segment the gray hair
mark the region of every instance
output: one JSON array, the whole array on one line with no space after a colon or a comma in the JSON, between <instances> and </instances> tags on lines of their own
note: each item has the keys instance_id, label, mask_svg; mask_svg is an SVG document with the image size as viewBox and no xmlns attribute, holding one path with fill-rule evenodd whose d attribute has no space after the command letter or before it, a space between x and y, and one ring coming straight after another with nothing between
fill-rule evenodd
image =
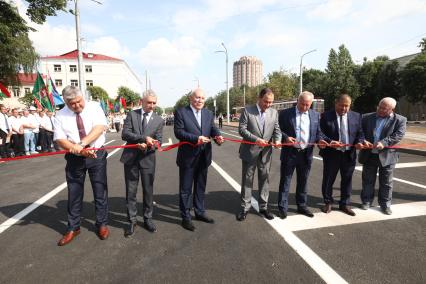
<instances>
[{"instance_id":1,"label":"gray hair","mask_svg":"<svg viewBox=\"0 0 426 284\"><path fill-rule=\"evenodd\" d=\"M314 96L314 94L308 91L304 91L298 96L298 100L302 98L304 98L309 97L313 102Z\"/></svg>"},{"instance_id":2,"label":"gray hair","mask_svg":"<svg viewBox=\"0 0 426 284\"><path fill-rule=\"evenodd\" d=\"M72 86L67 86L63 89L62 94L64 101L68 102L69 101L76 98L78 96L83 96L82 92L81 91L78 87Z\"/></svg>"},{"instance_id":3,"label":"gray hair","mask_svg":"<svg viewBox=\"0 0 426 284\"><path fill-rule=\"evenodd\" d=\"M381 103L391 106L392 110L395 109L397 103L395 99L391 97L385 97L380 100L379 105L383 104Z\"/></svg>"},{"instance_id":4,"label":"gray hair","mask_svg":"<svg viewBox=\"0 0 426 284\"><path fill-rule=\"evenodd\" d=\"M153 97L157 98L157 96L155 92L153 90L149 89L147 90L144 92L143 91L142 99L144 99L148 97Z\"/></svg>"}]
</instances>

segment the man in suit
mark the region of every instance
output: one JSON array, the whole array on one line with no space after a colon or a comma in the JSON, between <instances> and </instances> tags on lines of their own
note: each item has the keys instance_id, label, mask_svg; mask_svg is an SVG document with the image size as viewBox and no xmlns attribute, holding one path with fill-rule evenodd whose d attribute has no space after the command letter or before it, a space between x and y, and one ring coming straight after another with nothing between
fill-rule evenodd
<instances>
[{"instance_id":1,"label":"man in suit","mask_svg":"<svg viewBox=\"0 0 426 284\"><path fill-rule=\"evenodd\" d=\"M143 193L143 210L144 226L148 231L153 232L157 231L156 227L152 220L153 210L153 185L155 174L156 156L155 158L156 143L161 143L164 122L162 118L154 112L157 102L157 96L152 90L148 90L142 97L142 109L133 110L127 115L122 132L122 139L129 144L137 144L139 148L128 148L124 149L120 160L124 165L124 170L126 189L126 202L129 225L125 232L125 236L128 237L134 234L135 229L137 222L137 198L136 198L139 180L141 178Z\"/></svg>"},{"instance_id":2,"label":"man in suit","mask_svg":"<svg viewBox=\"0 0 426 284\"><path fill-rule=\"evenodd\" d=\"M323 137L320 127L320 118L319 113L314 110L310 109L315 96L310 92L304 91L299 95L296 106L285 110L281 111L279 115L279 125L282 132L282 142L291 144L288 146L283 146L281 152L281 162L279 192L278 197L279 217L284 220L287 216L288 204L288 196L292 177L295 169L297 174L296 199L297 212L310 217L314 216L311 211L307 208L307 182L312 164L314 143L319 143L320 148L324 148L327 144Z\"/></svg>"},{"instance_id":3,"label":"man in suit","mask_svg":"<svg viewBox=\"0 0 426 284\"><path fill-rule=\"evenodd\" d=\"M0 104L0 154L0 158L5 158L9 157L9 143L7 140L11 137L12 133L12 129L10 121L8 116L6 107L2 104Z\"/></svg>"},{"instance_id":4,"label":"man in suit","mask_svg":"<svg viewBox=\"0 0 426 284\"><path fill-rule=\"evenodd\" d=\"M374 188L376 179L377 171L379 172L379 181L378 202L383 213L389 215L393 214L390 208L391 204L393 183L393 171L399 158L398 152L394 149L386 147L395 145L399 143L405 135L407 118L393 112L396 106L396 100L389 97L385 97L380 101L376 112L365 114L362 119L362 126L366 141L365 144L365 149L361 150L359 156L359 162L363 164L362 179L362 187L361 196L362 204L361 208L367 210L372 204L374 197Z\"/></svg>"},{"instance_id":5,"label":"man in suit","mask_svg":"<svg viewBox=\"0 0 426 284\"><path fill-rule=\"evenodd\" d=\"M204 108L205 98L204 92L200 89L195 89L190 96L190 105L176 110L174 117L174 131L176 138L183 142L188 142L199 145L195 147L188 145L183 145L179 147L176 161L179 168L179 204L182 220L182 227L193 232L196 229L191 220L190 210L193 204L196 219L207 223L214 223L213 219L207 216L205 211L204 198L207 179L207 174L212 158L212 152L211 137L219 146L224 140L214 123L214 116L212 112Z\"/></svg>"},{"instance_id":6,"label":"man in suit","mask_svg":"<svg viewBox=\"0 0 426 284\"><path fill-rule=\"evenodd\" d=\"M54 123L54 139L62 149L70 151L65 155L66 163L65 171L68 190L68 231L57 244L63 246L71 242L76 236L80 234L80 218L83 205L84 185L86 174L88 171L92 187L95 203L96 224L98 236L102 240L108 239L109 234L109 230L107 226L108 216L108 197L107 174L106 170L107 166L107 152L104 150L88 150L84 148L102 148L105 142L105 132L107 128L107 124L103 110L97 102L85 102L83 95L77 87L72 86L68 86L63 89L62 94L66 106L57 113Z\"/></svg>"},{"instance_id":7,"label":"man in suit","mask_svg":"<svg viewBox=\"0 0 426 284\"><path fill-rule=\"evenodd\" d=\"M256 168L258 169L259 203L259 212L266 218L270 220L274 218L273 214L268 211L267 206L269 195L269 175L271 166L272 150L271 142L279 143L281 140L281 133L278 123L278 112L271 107L274 100L274 95L271 89L265 88L260 91L257 104L246 107L240 117L239 124L239 132L245 141L254 142L264 145L262 146L258 145L240 144L239 155L242 162L241 210L237 216L237 220L241 221L245 220L248 212L251 207L251 202L253 183Z\"/></svg>"},{"instance_id":8,"label":"man in suit","mask_svg":"<svg viewBox=\"0 0 426 284\"><path fill-rule=\"evenodd\" d=\"M350 216L355 216L355 212L350 208L350 200L352 188L352 178L356 163L356 149L361 149L364 141L364 137L361 125L361 115L350 110L351 102L351 97L346 94L341 94L335 101L335 109L326 112L322 114L320 121L321 130L324 135L324 139L330 146L320 150L320 154L323 158L323 171L322 192L325 205L321 210L325 213L330 213L334 201L333 196L333 186L338 172L340 171L341 179L339 209Z\"/></svg>"}]
</instances>

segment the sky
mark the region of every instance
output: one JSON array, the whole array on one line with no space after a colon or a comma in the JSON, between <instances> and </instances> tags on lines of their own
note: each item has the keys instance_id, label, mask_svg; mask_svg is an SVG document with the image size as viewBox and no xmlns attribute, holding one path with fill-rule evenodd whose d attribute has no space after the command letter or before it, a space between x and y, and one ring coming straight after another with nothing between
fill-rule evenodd
<instances>
[{"instance_id":1,"label":"sky","mask_svg":"<svg viewBox=\"0 0 426 284\"><path fill-rule=\"evenodd\" d=\"M362 63L364 57L372 59L382 54L394 58L419 52L418 44L426 34L426 0L236 0L164 0L160 1L100 0L101 4L88 0L79 0L83 47L84 52L98 53L123 59L144 83L146 71L153 90L157 93L159 106L165 107L172 106L184 94L200 85L208 97L226 89L225 54L214 51L223 50L222 41L228 49L229 61L229 84L232 88L232 64L243 56L255 56L263 61L264 75L281 70L298 74L301 55L310 50L317 49L303 58L303 65L307 68L325 69L330 48L337 50L342 43L348 48L355 63ZM75 20L72 14L61 12L56 16L48 18L43 25L32 25L38 30L29 34L37 52L42 56L62 54L76 49ZM16 2L21 14L25 13L26 1L18 0ZM145 88L144 84L141 90L134 90L142 94Z\"/></svg>"}]
</instances>

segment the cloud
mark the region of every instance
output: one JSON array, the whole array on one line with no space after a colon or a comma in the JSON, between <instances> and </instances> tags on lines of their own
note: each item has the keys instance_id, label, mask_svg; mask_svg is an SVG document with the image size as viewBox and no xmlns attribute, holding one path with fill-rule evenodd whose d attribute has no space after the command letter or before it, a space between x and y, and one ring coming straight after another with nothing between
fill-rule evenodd
<instances>
[{"instance_id":1,"label":"cloud","mask_svg":"<svg viewBox=\"0 0 426 284\"><path fill-rule=\"evenodd\" d=\"M352 0L329 0L329 1L316 7L316 8L309 12L308 13L308 17L315 19L331 20L335 20L340 19L346 16L350 13L352 6Z\"/></svg>"},{"instance_id":2,"label":"cloud","mask_svg":"<svg viewBox=\"0 0 426 284\"><path fill-rule=\"evenodd\" d=\"M192 37L181 37L176 40L170 41L165 38L160 38L149 41L147 45L138 52L139 57L143 65L148 67L161 68L193 67L200 58L201 54L200 44Z\"/></svg>"},{"instance_id":3,"label":"cloud","mask_svg":"<svg viewBox=\"0 0 426 284\"><path fill-rule=\"evenodd\" d=\"M50 24L46 23L45 24L36 26L37 32L30 32L29 36L32 41L35 48L38 53L44 56L49 55L55 55L62 54L68 52L77 48L76 43L76 35L74 27L66 26L58 26L52 27Z\"/></svg>"},{"instance_id":4,"label":"cloud","mask_svg":"<svg viewBox=\"0 0 426 284\"><path fill-rule=\"evenodd\" d=\"M87 42L87 46L85 49L85 51L102 54L105 55L115 57L122 59L128 57L130 53L127 47L122 45L116 38L109 36L105 36L103 37L95 38L94 40Z\"/></svg>"}]
</instances>

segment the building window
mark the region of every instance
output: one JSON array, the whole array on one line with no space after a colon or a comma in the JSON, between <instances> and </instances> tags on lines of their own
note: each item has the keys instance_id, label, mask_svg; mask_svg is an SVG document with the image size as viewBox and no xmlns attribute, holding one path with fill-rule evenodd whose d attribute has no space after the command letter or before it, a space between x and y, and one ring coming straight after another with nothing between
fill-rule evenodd
<instances>
[{"instance_id":1,"label":"building window","mask_svg":"<svg viewBox=\"0 0 426 284\"><path fill-rule=\"evenodd\" d=\"M91 73L92 71L92 66L91 65L87 65L85 66L85 70L87 73Z\"/></svg>"},{"instance_id":2,"label":"building window","mask_svg":"<svg viewBox=\"0 0 426 284\"><path fill-rule=\"evenodd\" d=\"M93 86L93 80L86 80L86 86Z\"/></svg>"},{"instance_id":3,"label":"building window","mask_svg":"<svg viewBox=\"0 0 426 284\"><path fill-rule=\"evenodd\" d=\"M69 66L70 68L70 72L77 72L77 66L75 65L71 65Z\"/></svg>"},{"instance_id":4,"label":"building window","mask_svg":"<svg viewBox=\"0 0 426 284\"><path fill-rule=\"evenodd\" d=\"M20 95L20 89L18 88L13 88L13 91L14 97L19 97Z\"/></svg>"},{"instance_id":5,"label":"building window","mask_svg":"<svg viewBox=\"0 0 426 284\"><path fill-rule=\"evenodd\" d=\"M26 88L24 89L25 91L26 96L27 94L31 93L30 88Z\"/></svg>"},{"instance_id":6,"label":"building window","mask_svg":"<svg viewBox=\"0 0 426 284\"><path fill-rule=\"evenodd\" d=\"M55 63L54 68L54 72L61 72L61 65L56 65Z\"/></svg>"},{"instance_id":7,"label":"building window","mask_svg":"<svg viewBox=\"0 0 426 284\"><path fill-rule=\"evenodd\" d=\"M78 87L78 80L71 80L71 86L73 86Z\"/></svg>"},{"instance_id":8,"label":"building window","mask_svg":"<svg viewBox=\"0 0 426 284\"><path fill-rule=\"evenodd\" d=\"M59 87L62 86L62 80L60 79L55 79L55 85Z\"/></svg>"}]
</instances>

